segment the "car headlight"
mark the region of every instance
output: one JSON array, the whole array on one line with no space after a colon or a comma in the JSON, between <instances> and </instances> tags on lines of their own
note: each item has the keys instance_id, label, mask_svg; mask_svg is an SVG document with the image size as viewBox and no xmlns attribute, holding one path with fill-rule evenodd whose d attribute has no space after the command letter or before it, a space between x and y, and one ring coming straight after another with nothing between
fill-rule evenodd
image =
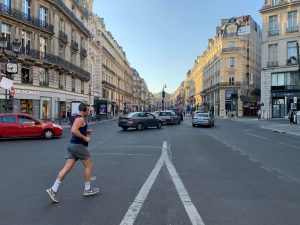
<instances>
[{"instance_id":1,"label":"car headlight","mask_svg":"<svg viewBox=\"0 0 300 225\"><path fill-rule=\"evenodd\" d=\"M63 128L59 125L55 124L53 124L53 127L61 129Z\"/></svg>"}]
</instances>

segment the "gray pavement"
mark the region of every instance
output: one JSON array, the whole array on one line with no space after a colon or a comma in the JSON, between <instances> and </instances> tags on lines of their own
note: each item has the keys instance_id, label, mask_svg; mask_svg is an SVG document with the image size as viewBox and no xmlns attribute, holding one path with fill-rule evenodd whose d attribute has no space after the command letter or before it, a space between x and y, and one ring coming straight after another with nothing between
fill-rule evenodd
<instances>
[{"instance_id":1,"label":"gray pavement","mask_svg":"<svg viewBox=\"0 0 300 225\"><path fill-rule=\"evenodd\" d=\"M231 120L236 122L240 122L252 124L256 125L264 129L270 130L276 132L289 134L293 135L300 136L300 123L299 123L295 125L290 124L289 120L285 119L268 119L270 120L264 119L258 120L257 118L241 117L239 118L232 118ZM223 117L219 117L219 118L223 118L224 119Z\"/></svg>"}]
</instances>

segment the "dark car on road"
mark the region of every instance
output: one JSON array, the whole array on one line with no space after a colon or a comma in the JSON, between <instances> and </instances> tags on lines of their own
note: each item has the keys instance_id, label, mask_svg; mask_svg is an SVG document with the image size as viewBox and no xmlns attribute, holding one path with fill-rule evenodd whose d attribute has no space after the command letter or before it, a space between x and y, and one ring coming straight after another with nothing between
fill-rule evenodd
<instances>
[{"instance_id":1,"label":"dark car on road","mask_svg":"<svg viewBox=\"0 0 300 225\"><path fill-rule=\"evenodd\" d=\"M176 115L180 117L181 121L183 121L183 113L181 109L173 108L172 110Z\"/></svg>"},{"instance_id":2,"label":"dark car on road","mask_svg":"<svg viewBox=\"0 0 300 225\"><path fill-rule=\"evenodd\" d=\"M160 111L158 115L158 116L162 121L165 124L180 124L181 122L181 118L172 111Z\"/></svg>"},{"instance_id":3,"label":"dark car on road","mask_svg":"<svg viewBox=\"0 0 300 225\"><path fill-rule=\"evenodd\" d=\"M122 128L123 130L127 130L129 128L134 128L138 130L140 130L144 129L148 127L156 127L160 129L162 127L163 123L161 119L159 118L158 118L152 114L147 112L132 112L128 114L120 117L119 116L118 126Z\"/></svg>"},{"instance_id":4,"label":"dark car on road","mask_svg":"<svg viewBox=\"0 0 300 225\"><path fill-rule=\"evenodd\" d=\"M7 113L5 114L0 114L0 138L6 138L29 137L43 137L47 139L50 139L54 137L61 136L62 134L62 127L58 125L51 122L43 122L39 120L34 118L27 114L17 113Z\"/></svg>"}]
</instances>

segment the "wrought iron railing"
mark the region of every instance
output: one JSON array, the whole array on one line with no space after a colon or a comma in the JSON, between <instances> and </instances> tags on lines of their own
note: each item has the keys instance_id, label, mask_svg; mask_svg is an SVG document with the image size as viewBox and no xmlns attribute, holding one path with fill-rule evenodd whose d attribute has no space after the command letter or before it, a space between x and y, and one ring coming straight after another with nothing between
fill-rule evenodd
<instances>
[{"instance_id":1,"label":"wrought iron railing","mask_svg":"<svg viewBox=\"0 0 300 225\"><path fill-rule=\"evenodd\" d=\"M269 30L268 32L268 36L272 36L279 35L279 30Z\"/></svg>"},{"instance_id":2,"label":"wrought iron railing","mask_svg":"<svg viewBox=\"0 0 300 225\"><path fill-rule=\"evenodd\" d=\"M68 35L62 31L59 31L59 37L63 42L68 43Z\"/></svg>"},{"instance_id":3,"label":"wrought iron railing","mask_svg":"<svg viewBox=\"0 0 300 225\"><path fill-rule=\"evenodd\" d=\"M80 49L80 53L82 56L87 57L87 50L85 48L81 47Z\"/></svg>"},{"instance_id":4,"label":"wrought iron railing","mask_svg":"<svg viewBox=\"0 0 300 225\"><path fill-rule=\"evenodd\" d=\"M218 83L217 83L205 89L200 93L203 94L204 94L208 92L213 89L217 88L226 87L239 87L241 86L241 82L220 82Z\"/></svg>"},{"instance_id":5,"label":"wrought iron railing","mask_svg":"<svg viewBox=\"0 0 300 225\"><path fill-rule=\"evenodd\" d=\"M90 37L91 35L90 31L86 28L86 27L73 13L64 3L62 0L52 0L64 13L68 15L72 21L73 22L74 22L81 31Z\"/></svg>"},{"instance_id":6,"label":"wrought iron railing","mask_svg":"<svg viewBox=\"0 0 300 225\"><path fill-rule=\"evenodd\" d=\"M104 80L102 80L102 84L110 87L114 89L116 89L116 86L112 84L111 83Z\"/></svg>"},{"instance_id":7,"label":"wrought iron railing","mask_svg":"<svg viewBox=\"0 0 300 225\"><path fill-rule=\"evenodd\" d=\"M53 25L50 24L45 21L41 20L23 12L16 9L12 8L9 6L2 3L0 3L0 14L6 15L12 17L25 23L29 24L33 26L44 30L52 33L54 32L53 29Z\"/></svg>"},{"instance_id":8,"label":"wrought iron railing","mask_svg":"<svg viewBox=\"0 0 300 225\"><path fill-rule=\"evenodd\" d=\"M298 26L294 26L292 27L287 27L286 30L287 33L297 32L298 30Z\"/></svg>"},{"instance_id":9,"label":"wrought iron railing","mask_svg":"<svg viewBox=\"0 0 300 225\"><path fill-rule=\"evenodd\" d=\"M79 49L79 47L77 46L79 46L77 42L73 40L71 42L71 46L74 50L78 51Z\"/></svg>"},{"instance_id":10,"label":"wrought iron railing","mask_svg":"<svg viewBox=\"0 0 300 225\"><path fill-rule=\"evenodd\" d=\"M278 67L278 61L269 61L271 62L267 62L267 67Z\"/></svg>"},{"instance_id":11,"label":"wrought iron railing","mask_svg":"<svg viewBox=\"0 0 300 225\"><path fill-rule=\"evenodd\" d=\"M88 11L83 5L80 1L81 0L73 0L73 1L77 7L82 13L85 17L88 17L89 15Z\"/></svg>"},{"instance_id":12,"label":"wrought iron railing","mask_svg":"<svg viewBox=\"0 0 300 225\"><path fill-rule=\"evenodd\" d=\"M73 72L83 79L89 80L90 78L90 73L87 71L62 58L61 57L50 54L36 50L32 49L24 48L22 48L21 53L33 59L40 60L38 59L45 60L47 63L54 64L72 72Z\"/></svg>"}]
</instances>

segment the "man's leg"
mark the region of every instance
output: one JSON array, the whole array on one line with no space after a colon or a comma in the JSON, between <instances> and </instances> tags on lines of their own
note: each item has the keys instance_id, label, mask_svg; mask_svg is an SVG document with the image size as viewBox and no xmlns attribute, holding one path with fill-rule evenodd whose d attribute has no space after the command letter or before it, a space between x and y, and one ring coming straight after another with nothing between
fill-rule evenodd
<instances>
[{"instance_id":1,"label":"man's leg","mask_svg":"<svg viewBox=\"0 0 300 225\"><path fill-rule=\"evenodd\" d=\"M52 202L59 202L58 198L57 197L57 191L60 184L66 175L70 172L74 165L76 161L75 159L67 159L65 165L61 171L60 169L60 171L56 179L56 180L51 188L47 189L46 191L51 199L54 201Z\"/></svg>"},{"instance_id":2,"label":"man's leg","mask_svg":"<svg viewBox=\"0 0 300 225\"><path fill-rule=\"evenodd\" d=\"M81 160L82 163L85 169L84 170L85 186L83 195L85 195L85 196L97 194L99 192L99 188L95 188L91 187L90 183L91 181L93 167L93 163L91 159L92 158L89 158L85 160Z\"/></svg>"}]
</instances>

